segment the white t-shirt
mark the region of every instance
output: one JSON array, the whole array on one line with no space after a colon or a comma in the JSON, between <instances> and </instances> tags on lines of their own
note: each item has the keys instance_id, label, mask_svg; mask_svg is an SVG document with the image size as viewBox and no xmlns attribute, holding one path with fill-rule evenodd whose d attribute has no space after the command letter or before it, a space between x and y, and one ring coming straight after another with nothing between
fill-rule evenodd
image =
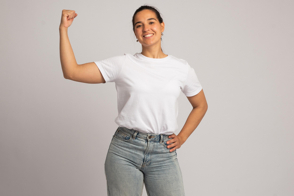
<instances>
[{"instance_id":1,"label":"white t-shirt","mask_svg":"<svg viewBox=\"0 0 294 196\"><path fill-rule=\"evenodd\" d=\"M137 130L144 133L161 134L165 134L169 135L177 132L178 126L177 122L178 110L178 100L181 90L188 98L197 94L203 89L194 70L185 60L177 58L171 55L159 59L147 57L140 53L137 53L133 55L126 53L122 55L95 62L104 78L105 82L115 82L115 86L117 91L117 97L118 115L115 120L115 123L121 126Z\"/></svg>"}]
</instances>

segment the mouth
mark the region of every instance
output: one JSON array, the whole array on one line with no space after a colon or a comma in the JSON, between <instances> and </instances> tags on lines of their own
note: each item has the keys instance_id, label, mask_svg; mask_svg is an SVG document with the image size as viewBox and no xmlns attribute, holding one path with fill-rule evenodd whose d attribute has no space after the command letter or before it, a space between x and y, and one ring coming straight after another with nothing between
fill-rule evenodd
<instances>
[{"instance_id":1,"label":"mouth","mask_svg":"<svg viewBox=\"0 0 294 196\"><path fill-rule=\"evenodd\" d=\"M154 34L149 34L142 36L145 38L149 38L153 37Z\"/></svg>"}]
</instances>

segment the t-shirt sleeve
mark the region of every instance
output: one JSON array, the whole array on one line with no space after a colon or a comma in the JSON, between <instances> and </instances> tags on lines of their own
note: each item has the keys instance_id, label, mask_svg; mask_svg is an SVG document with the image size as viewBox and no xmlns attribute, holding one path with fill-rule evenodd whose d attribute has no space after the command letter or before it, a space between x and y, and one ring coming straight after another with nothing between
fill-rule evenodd
<instances>
[{"instance_id":1,"label":"t-shirt sleeve","mask_svg":"<svg viewBox=\"0 0 294 196\"><path fill-rule=\"evenodd\" d=\"M188 97L191 97L197 94L202 90L202 86L198 79L198 78L194 69L190 66L189 65L189 69L187 77L182 88L181 89L184 94Z\"/></svg>"},{"instance_id":2,"label":"t-shirt sleeve","mask_svg":"<svg viewBox=\"0 0 294 196\"><path fill-rule=\"evenodd\" d=\"M122 55L113 57L98 61L95 61L95 63L99 69L106 83L109 82L115 82L115 80L119 78L120 73L122 69L126 59L126 54Z\"/></svg>"}]
</instances>

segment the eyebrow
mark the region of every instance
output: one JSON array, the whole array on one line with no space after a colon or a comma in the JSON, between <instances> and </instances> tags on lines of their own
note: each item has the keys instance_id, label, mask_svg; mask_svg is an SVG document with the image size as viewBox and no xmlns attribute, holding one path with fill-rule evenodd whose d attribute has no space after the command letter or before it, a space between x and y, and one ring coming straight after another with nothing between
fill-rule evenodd
<instances>
[{"instance_id":1,"label":"eyebrow","mask_svg":"<svg viewBox=\"0 0 294 196\"><path fill-rule=\"evenodd\" d=\"M134 25L135 27L137 23L143 23L140 21L136 22ZM146 20L153 20L151 19L156 20L155 18L154 18L150 18Z\"/></svg>"}]
</instances>

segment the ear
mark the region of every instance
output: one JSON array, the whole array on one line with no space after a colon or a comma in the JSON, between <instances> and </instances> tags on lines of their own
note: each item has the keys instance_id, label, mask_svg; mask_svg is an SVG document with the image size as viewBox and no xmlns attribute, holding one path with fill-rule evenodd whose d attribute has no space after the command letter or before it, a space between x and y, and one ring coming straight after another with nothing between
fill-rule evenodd
<instances>
[{"instance_id":1,"label":"ear","mask_svg":"<svg viewBox=\"0 0 294 196\"><path fill-rule=\"evenodd\" d=\"M162 28L161 32L164 32L165 27L165 23L163 21L161 24L161 30Z\"/></svg>"}]
</instances>

